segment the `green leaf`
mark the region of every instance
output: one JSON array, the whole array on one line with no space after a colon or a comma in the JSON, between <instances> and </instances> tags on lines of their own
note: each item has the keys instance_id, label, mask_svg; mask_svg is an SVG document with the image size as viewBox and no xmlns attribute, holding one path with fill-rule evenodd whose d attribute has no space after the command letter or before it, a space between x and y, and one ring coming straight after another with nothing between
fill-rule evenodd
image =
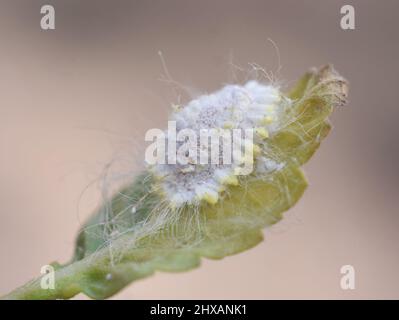
<instances>
[{"instance_id":1,"label":"green leaf","mask_svg":"<svg viewBox=\"0 0 399 320\"><path fill-rule=\"evenodd\" d=\"M147 222L153 218L156 205L163 202L158 192L153 192L154 181L149 173L143 173L130 185L122 189L107 203L96 212L83 227L77 239L75 254L70 263L57 269L55 274L56 286L55 290L44 290L40 288L40 278L14 291L4 298L13 299L40 299L69 298L81 292L95 299L104 299L116 293L130 283L151 275L156 271L175 272L185 271L198 267L202 258L219 259L247 250L257 245L263 238L262 229L275 223L282 219L282 214L297 202L306 188L307 182L300 167L311 157L330 130L328 118L335 106L344 104L347 93L347 83L329 65L317 71L313 70L306 74L286 96L294 102L286 115L289 120L283 129L269 139L270 148L285 165L283 169L264 177L249 176L238 186L230 187L227 197L215 205L204 205L194 215L190 207L183 209L174 224L167 224L150 233L141 233ZM130 213L139 201L135 214Z\"/></svg>"}]
</instances>

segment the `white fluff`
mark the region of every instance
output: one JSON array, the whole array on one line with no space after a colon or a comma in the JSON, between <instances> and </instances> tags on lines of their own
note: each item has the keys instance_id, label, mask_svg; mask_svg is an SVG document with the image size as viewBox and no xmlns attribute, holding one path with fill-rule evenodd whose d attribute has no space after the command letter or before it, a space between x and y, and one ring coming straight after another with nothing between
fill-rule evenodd
<instances>
[{"instance_id":1,"label":"white fluff","mask_svg":"<svg viewBox=\"0 0 399 320\"><path fill-rule=\"evenodd\" d=\"M188 128L194 130L199 134L201 129L254 129L255 133L254 141L247 142L254 148L260 149L260 154L255 152L252 159L236 159L230 164L189 164L185 165L177 164L156 164L149 168L160 181L161 192L174 207L179 207L187 204L192 205L197 205L203 200L212 204L216 203L225 190L227 185L233 185L238 183L239 168L243 161L252 161L257 163L253 168L261 173L281 169L283 165L275 163L267 157L267 137L274 134L281 126L283 122L284 110L289 105L289 101L283 100L278 88L270 85L265 85L255 81L251 81L243 85L227 85L217 92L207 95L203 95L192 101L182 108L178 108L171 114L171 120L176 121L176 127L177 131ZM192 148L197 148L198 153L204 146L199 143ZM219 157L223 156L221 150Z\"/></svg>"}]
</instances>

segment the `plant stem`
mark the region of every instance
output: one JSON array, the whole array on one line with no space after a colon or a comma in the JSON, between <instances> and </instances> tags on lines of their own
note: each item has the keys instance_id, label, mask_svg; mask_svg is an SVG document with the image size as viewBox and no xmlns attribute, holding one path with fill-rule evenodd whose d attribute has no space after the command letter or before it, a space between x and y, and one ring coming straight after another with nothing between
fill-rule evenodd
<instances>
[{"instance_id":1,"label":"plant stem","mask_svg":"<svg viewBox=\"0 0 399 320\"><path fill-rule=\"evenodd\" d=\"M78 283L82 273L86 267L86 261L82 260L61 268L55 271L55 289L42 289L41 284L42 276L35 279L18 288L6 295L0 298L2 300L34 300L69 299L82 291Z\"/></svg>"}]
</instances>

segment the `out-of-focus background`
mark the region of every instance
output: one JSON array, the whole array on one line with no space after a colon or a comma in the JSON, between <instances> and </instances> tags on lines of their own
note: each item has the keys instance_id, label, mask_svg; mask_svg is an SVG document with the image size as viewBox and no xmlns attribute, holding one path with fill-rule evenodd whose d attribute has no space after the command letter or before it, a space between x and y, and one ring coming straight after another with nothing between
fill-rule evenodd
<instances>
[{"instance_id":1,"label":"out-of-focus background","mask_svg":"<svg viewBox=\"0 0 399 320\"><path fill-rule=\"evenodd\" d=\"M41 266L54 260L64 262L71 258L75 236L82 222L99 202L100 190L96 181L101 175L106 164L114 158L122 157L132 170L136 169L146 129L165 126L170 106L177 98L170 85L158 80L164 71L157 51L161 50L173 79L191 88L193 92L210 92L234 80L232 63L247 69L249 62L255 62L269 70L276 70L278 64L276 48L266 39L271 38L279 48L282 68L279 78L286 88L310 67L331 62L351 82L349 106L336 110L332 120L335 128L305 169L311 185L298 204L285 215L285 220L265 232L265 241L250 251L219 261L204 261L200 269L180 274L161 273L133 284L114 297L132 299L218 298L253 299L280 298L399 298L399 217L398 208L399 118L398 59L399 2L395 0L329 1L306 0L240 1L231 0L211 1L75 1L1 0L0 8L0 296L39 274ZM56 12L56 29L48 32L40 29L40 7L45 4L54 4ZM347 31L340 29L340 9L345 3L355 6L356 30ZM340 286L340 267L347 264L354 266L356 273L356 289L344 291Z\"/></svg>"}]
</instances>

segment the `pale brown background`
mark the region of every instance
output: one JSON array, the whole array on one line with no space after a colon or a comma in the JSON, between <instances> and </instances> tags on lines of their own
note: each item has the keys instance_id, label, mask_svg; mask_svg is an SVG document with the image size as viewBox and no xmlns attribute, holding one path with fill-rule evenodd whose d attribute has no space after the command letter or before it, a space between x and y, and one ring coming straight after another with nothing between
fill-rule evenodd
<instances>
[{"instance_id":1,"label":"pale brown background","mask_svg":"<svg viewBox=\"0 0 399 320\"><path fill-rule=\"evenodd\" d=\"M271 70L277 68L276 52L267 39L272 38L279 47L283 69L280 78L287 86L310 67L330 62L351 82L350 104L337 111L332 118L335 129L305 169L311 185L298 205L287 213L284 221L265 233L265 242L248 252L219 261L204 261L201 268L185 274L159 274L133 284L115 297L132 299L161 298L399 298L398 140L399 126L398 55L399 1L300 1L296 0L254 1L27 1L0 1L0 296L38 274L42 265L55 260L65 262L72 254L74 237L82 221L98 203L99 190L96 184L80 197L86 186L99 177L105 164L117 154L137 158L137 146L144 145L143 136L146 129L165 126L170 103L177 100L169 87L158 79L163 71L157 51L162 49L169 69L175 79L202 92L214 90L231 80L229 58L232 54L237 64L244 66L249 62L256 62ZM54 4L56 9L56 31L42 31L39 26L41 4ZM344 31L339 28L340 6L347 3L355 5L356 31ZM356 271L356 291L340 290L340 266L352 264Z\"/></svg>"}]
</instances>

